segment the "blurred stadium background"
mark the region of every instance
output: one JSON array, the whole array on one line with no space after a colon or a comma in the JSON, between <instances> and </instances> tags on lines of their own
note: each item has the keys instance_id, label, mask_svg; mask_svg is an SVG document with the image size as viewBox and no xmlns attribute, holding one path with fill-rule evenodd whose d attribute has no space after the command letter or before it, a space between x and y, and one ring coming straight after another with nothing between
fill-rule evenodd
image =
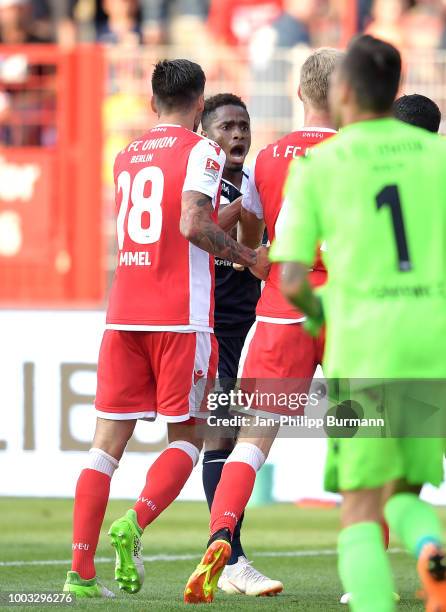
<instances>
[{"instance_id":1,"label":"blurred stadium background","mask_svg":"<svg viewBox=\"0 0 446 612\"><path fill-rule=\"evenodd\" d=\"M247 102L253 125L252 155L265 144L300 125L302 112L295 95L301 65L311 48L324 45L343 46L356 31L366 30L397 44L404 52L405 72L404 93L425 93L446 110L446 0L0 0L0 472L0 496L72 497L83 451L88 449L93 433L96 358L104 323L104 306L115 262L112 171L113 157L129 140L157 122L148 105L151 67L160 57L187 57L201 63L208 77L207 95L228 91L241 95ZM300 498L324 498L321 476L325 450L324 440L279 439L272 450L265 475L267 494L279 501L293 501ZM165 433L163 425L140 423L112 486L112 498L133 498L139 489L130 476L138 468L142 477L148 464L162 446ZM203 499L200 465L182 494L183 500ZM445 490L425 492L434 502L446 501Z\"/></svg>"}]
</instances>

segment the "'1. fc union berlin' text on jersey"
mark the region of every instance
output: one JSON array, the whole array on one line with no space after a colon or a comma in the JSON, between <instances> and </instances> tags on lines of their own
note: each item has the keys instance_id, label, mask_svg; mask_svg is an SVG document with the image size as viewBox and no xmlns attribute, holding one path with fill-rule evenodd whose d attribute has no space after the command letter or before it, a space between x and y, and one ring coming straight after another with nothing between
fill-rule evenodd
<instances>
[{"instance_id":1,"label":"'1. fc union berlin' text on jersey","mask_svg":"<svg viewBox=\"0 0 446 612\"><path fill-rule=\"evenodd\" d=\"M214 304L214 258L184 238L180 232L181 203L183 191L197 191L210 197L216 214L221 178L226 156L217 144L183 127L174 125L158 125L127 146L116 158L114 169L117 223L118 261L110 296L106 328L124 330L212 331Z\"/></svg>"},{"instance_id":2,"label":"'1. fc union berlin' text on jersey","mask_svg":"<svg viewBox=\"0 0 446 612\"><path fill-rule=\"evenodd\" d=\"M337 132L327 128L305 128L287 135L259 152L251 175L248 193L243 198L242 203L243 207L265 221L269 240L272 244L277 232L279 215L283 202L283 190L290 163L296 158L305 156L307 149L323 141ZM292 323L303 320L303 314L289 304L280 291L279 264L273 264L256 309L257 320L281 324ZM318 250L310 277L310 281L313 286L321 286L326 280L326 273Z\"/></svg>"}]
</instances>

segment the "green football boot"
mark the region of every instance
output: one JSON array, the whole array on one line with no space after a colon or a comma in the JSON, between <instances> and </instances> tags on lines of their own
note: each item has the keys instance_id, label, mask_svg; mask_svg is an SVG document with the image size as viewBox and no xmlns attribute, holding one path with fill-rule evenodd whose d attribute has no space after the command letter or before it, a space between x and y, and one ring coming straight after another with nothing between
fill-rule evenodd
<instances>
[{"instance_id":1,"label":"green football boot","mask_svg":"<svg viewBox=\"0 0 446 612\"><path fill-rule=\"evenodd\" d=\"M63 592L69 592L74 594L78 598L114 598L115 594L97 581L97 577L87 580L82 579L76 571L68 571L66 581L63 588Z\"/></svg>"},{"instance_id":2,"label":"green football boot","mask_svg":"<svg viewBox=\"0 0 446 612\"><path fill-rule=\"evenodd\" d=\"M108 533L111 539L111 543L116 552L115 577L120 589L132 594L138 592L142 587L144 580L144 567L142 555L142 545L141 540L142 530L138 525L135 510L129 509L125 516L113 522Z\"/></svg>"}]
</instances>

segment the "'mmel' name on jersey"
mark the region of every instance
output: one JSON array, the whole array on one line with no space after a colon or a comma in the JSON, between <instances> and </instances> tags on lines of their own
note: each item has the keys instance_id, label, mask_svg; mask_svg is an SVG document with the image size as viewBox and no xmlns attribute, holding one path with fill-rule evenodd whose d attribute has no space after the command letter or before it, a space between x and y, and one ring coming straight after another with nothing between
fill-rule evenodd
<instances>
[{"instance_id":1,"label":"'mmel' name on jersey","mask_svg":"<svg viewBox=\"0 0 446 612\"><path fill-rule=\"evenodd\" d=\"M150 256L149 252L145 251L135 252L122 251L119 256L119 266L124 265L128 266L132 265L145 266L151 266Z\"/></svg>"}]
</instances>

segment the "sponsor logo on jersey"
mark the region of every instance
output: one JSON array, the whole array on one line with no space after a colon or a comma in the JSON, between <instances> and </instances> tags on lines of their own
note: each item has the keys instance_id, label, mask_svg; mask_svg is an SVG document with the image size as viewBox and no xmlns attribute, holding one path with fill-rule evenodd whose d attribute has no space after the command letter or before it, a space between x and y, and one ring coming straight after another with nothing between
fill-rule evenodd
<instances>
[{"instance_id":1,"label":"sponsor logo on jersey","mask_svg":"<svg viewBox=\"0 0 446 612\"><path fill-rule=\"evenodd\" d=\"M222 178L221 185L221 190L220 207L223 204L228 204L232 202L240 196L242 195L242 192L238 189L230 182Z\"/></svg>"},{"instance_id":2,"label":"sponsor logo on jersey","mask_svg":"<svg viewBox=\"0 0 446 612\"><path fill-rule=\"evenodd\" d=\"M218 266L232 267L233 266L233 262L226 260L215 257L215 265Z\"/></svg>"},{"instance_id":3,"label":"sponsor logo on jersey","mask_svg":"<svg viewBox=\"0 0 446 612\"><path fill-rule=\"evenodd\" d=\"M217 180L220 170L220 164L215 160L211 158L208 158L206 162L205 173L206 175L210 176L213 180Z\"/></svg>"}]
</instances>

